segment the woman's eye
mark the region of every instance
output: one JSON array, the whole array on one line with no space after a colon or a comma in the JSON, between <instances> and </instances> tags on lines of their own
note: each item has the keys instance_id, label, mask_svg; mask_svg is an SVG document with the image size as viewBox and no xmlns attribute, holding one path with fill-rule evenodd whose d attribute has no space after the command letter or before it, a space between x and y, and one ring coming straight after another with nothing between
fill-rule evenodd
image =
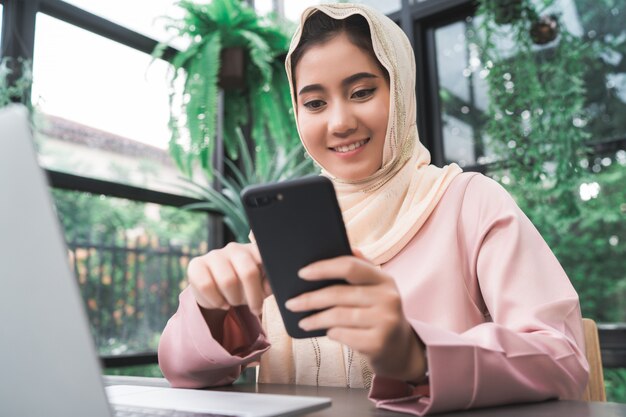
<instances>
[{"instance_id":1,"label":"woman's eye","mask_svg":"<svg viewBox=\"0 0 626 417\"><path fill-rule=\"evenodd\" d=\"M365 98L371 96L376 89L374 88L370 89L365 89L359 90L353 93L352 97L359 99Z\"/></svg>"},{"instance_id":2,"label":"woman's eye","mask_svg":"<svg viewBox=\"0 0 626 417\"><path fill-rule=\"evenodd\" d=\"M309 109L314 110L321 108L324 104L324 102L320 100L314 100L304 103L304 106Z\"/></svg>"}]
</instances>

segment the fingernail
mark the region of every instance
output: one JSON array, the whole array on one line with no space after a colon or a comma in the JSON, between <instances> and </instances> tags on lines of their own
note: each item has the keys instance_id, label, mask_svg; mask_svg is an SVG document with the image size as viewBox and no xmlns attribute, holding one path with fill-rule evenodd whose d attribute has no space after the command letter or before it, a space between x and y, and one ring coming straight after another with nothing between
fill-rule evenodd
<instances>
[{"instance_id":1,"label":"fingernail","mask_svg":"<svg viewBox=\"0 0 626 417\"><path fill-rule=\"evenodd\" d=\"M306 319L304 319L299 322L299 327L304 330L309 330L310 326L310 322Z\"/></svg>"},{"instance_id":2,"label":"fingernail","mask_svg":"<svg viewBox=\"0 0 626 417\"><path fill-rule=\"evenodd\" d=\"M304 267L298 271L298 275L302 278L309 278L312 271L313 270L309 267Z\"/></svg>"},{"instance_id":3,"label":"fingernail","mask_svg":"<svg viewBox=\"0 0 626 417\"><path fill-rule=\"evenodd\" d=\"M285 303L285 307L290 310L292 310L298 306L298 301L295 299L291 299L286 302Z\"/></svg>"}]
</instances>

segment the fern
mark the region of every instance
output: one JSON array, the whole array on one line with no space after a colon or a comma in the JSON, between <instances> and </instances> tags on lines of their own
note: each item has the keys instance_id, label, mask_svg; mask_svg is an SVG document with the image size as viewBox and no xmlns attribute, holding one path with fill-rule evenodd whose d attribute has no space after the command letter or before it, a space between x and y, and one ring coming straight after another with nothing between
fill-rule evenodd
<instances>
[{"instance_id":1,"label":"fern","mask_svg":"<svg viewBox=\"0 0 626 417\"><path fill-rule=\"evenodd\" d=\"M258 17L254 10L239 0L214 0L208 4L202 4L189 0L182 0L177 4L185 13L181 19L164 18L166 27L191 42L187 48L175 54L171 61L174 70L170 79L170 118L169 125L171 132L169 150L177 166L185 176L190 178L195 166L199 165L209 177L213 175L212 156L216 141L218 82L221 49L232 47L243 47L245 56L246 87L240 90L226 91L224 97L224 148L228 158L237 159L239 148L236 130L250 122L256 153L256 162L262 166L261 170L266 171L277 148L286 147L286 153L295 146L300 146L289 100L285 101L285 91L290 94L282 63L278 58L284 56L287 52L293 27L276 19ZM163 56L168 43L161 43L154 49L153 56L158 58ZM182 89L176 90L178 85L183 85ZM300 156L296 162L304 160Z\"/></svg>"}]
</instances>

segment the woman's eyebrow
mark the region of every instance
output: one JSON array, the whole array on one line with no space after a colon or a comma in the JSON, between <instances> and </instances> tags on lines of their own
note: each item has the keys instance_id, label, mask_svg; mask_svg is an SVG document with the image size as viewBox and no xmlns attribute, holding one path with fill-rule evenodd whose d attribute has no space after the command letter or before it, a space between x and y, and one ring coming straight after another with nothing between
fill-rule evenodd
<instances>
[{"instance_id":1,"label":"woman's eyebrow","mask_svg":"<svg viewBox=\"0 0 626 417\"><path fill-rule=\"evenodd\" d=\"M378 78L378 76L374 74L366 72L361 72L352 75L344 79L341 83L344 87L348 86L355 82L365 78ZM318 91L323 91L326 89L320 84L312 84L304 87L298 92L298 96L309 92Z\"/></svg>"},{"instance_id":2,"label":"woman's eyebrow","mask_svg":"<svg viewBox=\"0 0 626 417\"><path fill-rule=\"evenodd\" d=\"M365 78L378 78L378 76L374 74L366 72L361 72L350 76L344 79L341 84L345 87L355 82Z\"/></svg>"}]
</instances>

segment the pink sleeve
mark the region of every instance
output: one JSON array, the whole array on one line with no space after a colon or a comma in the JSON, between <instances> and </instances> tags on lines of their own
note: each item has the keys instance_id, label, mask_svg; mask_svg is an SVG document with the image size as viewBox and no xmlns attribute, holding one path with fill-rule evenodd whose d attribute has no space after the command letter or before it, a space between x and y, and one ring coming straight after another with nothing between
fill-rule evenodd
<instances>
[{"instance_id":1,"label":"pink sleeve","mask_svg":"<svg viewBox=\"0 0 626 417\"><path fill-rule=\"evenodd\" d=\"M564 271L538 232L502 187L485 177L477 176L468 184L458 224L460 249L471 263L472 279L477 281L484 304L492 320L458 333L415 320L409 320L416 332L426 345L429 371L429 384L415 387L400 381L374 377L370 397L380 407L419 415L511 403L536 401L552 398L570 399L579 398L587 383L588 367L584 352L584 339L578 297Z\"/></svg>"},{"instance_id":2,"label":"pink sleeve","mask_svg":"<svg viewBox=\"0 0 626 417\"><path fill-rule=\"evenodd\" d=\"M224 321L224 336L223 345L214 339L198 305L189 288L180 293L178 310L169 320L160 339L158 350L159 365L164 375L173 387L196 388L231 384L238 377L246 365L257 360L269 347L258 318L252 314L246 306L231 308Z\"/></svg>"}]
</instances>

